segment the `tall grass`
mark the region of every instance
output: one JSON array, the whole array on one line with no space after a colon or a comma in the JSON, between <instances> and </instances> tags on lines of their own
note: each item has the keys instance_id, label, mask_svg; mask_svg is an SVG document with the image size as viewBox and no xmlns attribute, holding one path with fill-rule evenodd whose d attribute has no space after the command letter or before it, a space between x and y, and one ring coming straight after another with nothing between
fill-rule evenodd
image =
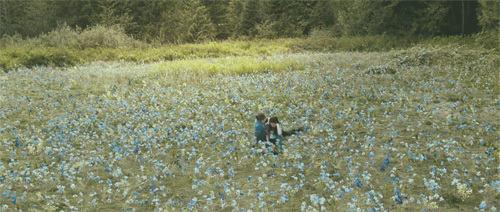
<instances>
[{"instance_id":1,"label":"tall grass","mask_svg":"<svg viewBox=\"0 0 500 212\"><path fill-rule=\"evenodd\" d=\"M179 60L162 62L154 64L154 69L160 72L195 75L204 75L223 74L227 75L238 74L261 73L286 71L293 70L300 70L306 68L304 62L292 57L275 56L271 57L261 57L241 56L233 57L210 58L202 59Z\"/></svg>"},{"instance_id":2,"label":"tall grass","mask_svg":"<svg viewBox=\"0 0 500 212\"><path fill-rule=\"evenodd\" d=\"M316 52L379 52L409 48L419 44L428 46L459 45L476 48L477 42L487 40L474 37L429 38L431 39L382 36L348 37L313 37L305 39L262 39L247 41L234 41L210 42L195 44L173 45L158 45L142 43L126 35L122 28L115 26L111 27L97 26L91 27L84 30L75 29L62 25L58 29L35 38L23 39L18 36L5 36L0 41L0 67L5 72L23 67L47 66L58 67L71 66L79 64L86 64L96 61L116 61L145 63L178 60L240 56L255 56L259 57L276 55L286 53L295 53L311 51Z\"/></svg>"}]
</instances>

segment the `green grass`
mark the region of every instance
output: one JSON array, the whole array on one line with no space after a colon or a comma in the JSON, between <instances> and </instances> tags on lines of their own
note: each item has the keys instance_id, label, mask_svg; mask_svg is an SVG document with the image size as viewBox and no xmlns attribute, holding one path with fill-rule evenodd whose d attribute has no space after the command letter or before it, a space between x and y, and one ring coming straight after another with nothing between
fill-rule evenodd
<instances>
[{"instance_id":1,"label":"green grass","mask_svg":"<svg viewBox=\"0 0 500 212\"><path fill-rule=\"evenodd\" d=\"M278 72L292 70L304 69L305 67L304 61L301 61L297 58L287 56L275 57L269 57L265 56L261 57L241 56L236 57L212 58L202 59L180 60L161 62L153 65L153 69L155 69L161 73L170 73L196 75L195 76L217 74L244 74L255 73Z\"/></svg>"}]
</instances>

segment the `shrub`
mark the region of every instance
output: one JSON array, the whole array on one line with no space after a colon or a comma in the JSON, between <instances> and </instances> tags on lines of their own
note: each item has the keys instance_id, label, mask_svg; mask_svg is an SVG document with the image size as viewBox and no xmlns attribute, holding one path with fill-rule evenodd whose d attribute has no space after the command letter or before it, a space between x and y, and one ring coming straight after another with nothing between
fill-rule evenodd
<instances>
[{"instance_id":1,"label":"shrub","mask_svg":"<svg viewBox=\"0 0 500 212\"><path fill-rule=\"evenodd\" d=\"M331 28L322 29L318 28L313 29L309 35L309 38L313 38L317 39L320 38L322 39L327 38L331 38L335 35L333 27L329 27Z\"/></svg>"},{"instance_id":2,"label":"shrub","mask_svg":"<svg viewBox=\"0 0 500 212\"><path fill-rule=\"evenodd\" d=\"M3 50L5 48L9 46L19 45L17 44L22 43L23 39L21 35L19 34L15 34L11 36L8 35L4 35L0 40L0 48L1 46Z\"/></svg>"},{"instance_id":3,"label":"shrub","mask_svg":"<svg viewBox=\"0 0 500 212\"><path fill-rule=\"evenodd\" d=\"M489 31L487 32L483 32L475 36L475 41L476 45L489 49L491 49L498 50L498 49L500 45L500 39L497 32L495 31Z\"/></svg>"},{"instance_id":4,"label":"shrub","mask_svg":"<svg viewBox=\"0 0 500 212\"><path fill-rule=\"evenodd\" d=\"M59 26L54 30L46 34L43 34L39 36L39 38L44 45L51 47L65 47L78 45L78 39L80 35L80 29L73 30L73 29L65 24Z\"/></svg>"},{"instance_id":5,"label":"shrub","mask_svg":"<svg viewBox=\"0 0 500 212\"><path fill-rule=\"evenodd\" d=\"M118 26L107 27L100 25L96 25L96 26L88 28L81 32L78 38L77 47L84 49L85 48L115 48L136 47L140 47L140 42L135 40L127 35L124 30L124 29Z\"/></svg>"}]
</instances>

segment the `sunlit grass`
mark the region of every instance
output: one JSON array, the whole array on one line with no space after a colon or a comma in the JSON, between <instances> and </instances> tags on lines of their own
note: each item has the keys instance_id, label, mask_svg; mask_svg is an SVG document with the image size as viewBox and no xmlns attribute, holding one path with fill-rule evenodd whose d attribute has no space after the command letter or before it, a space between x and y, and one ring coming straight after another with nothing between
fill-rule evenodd
<instances>
[{"instance_id":1,"label":"sunlit grass","mask_svg":"<svg viewBox=\"0 0 500 212\"><path fill-rule=\"evenodd\" d=\"M264 73L271 72L277 72L293 70L301 70L305 68L307 61L302 61L297 58L284 56L282 54L281 56L267 57L268 56L258 57L243 56L237 57L211 58L203 59L177 60L158 63L153 65L153 69L161 72L185 74L191 75L230 74L228 75L237 74Z\"/></svg>"}]
</instances>

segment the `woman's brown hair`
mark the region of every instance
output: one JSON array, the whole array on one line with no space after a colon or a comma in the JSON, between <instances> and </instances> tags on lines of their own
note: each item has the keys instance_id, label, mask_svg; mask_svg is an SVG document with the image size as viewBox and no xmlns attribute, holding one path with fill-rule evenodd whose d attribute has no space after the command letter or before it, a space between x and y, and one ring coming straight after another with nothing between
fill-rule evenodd
<instances>
[{"instance_id":1,"label":"woman's brown hair","mask_svg":"<svg viewBox=\"0 0 500 212\"><path fill-rule=\"evenodd\" d=\"M280 123L277 117L275 116L274 116L269 119L269 123Z\"/></svg>"}]
</instances>

